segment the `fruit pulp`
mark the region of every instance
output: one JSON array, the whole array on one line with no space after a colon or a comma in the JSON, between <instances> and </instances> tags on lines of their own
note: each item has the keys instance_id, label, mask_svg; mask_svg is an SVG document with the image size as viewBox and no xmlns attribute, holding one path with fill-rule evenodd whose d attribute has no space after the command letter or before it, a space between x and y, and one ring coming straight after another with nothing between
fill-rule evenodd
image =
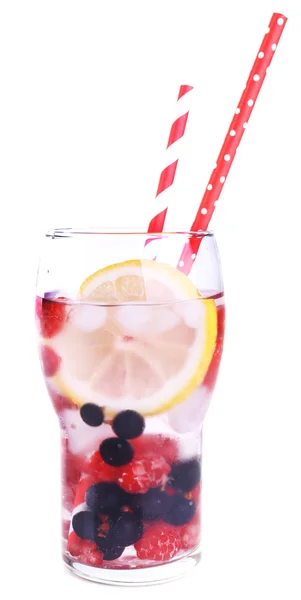
<instances>
[{"instance_id":1,"label":"fruit pulp","mask_svg":"<svg viewBox=\"0 0 301 600\"><path fill-rule=\"evenodd\" d=\"M218 372L222 352L224 328L224 307L223 294L201 294L203 304L215 302L217 320L217 332L213 350L201 374L198 347L204 356L203 343L205 335L200 324L202 309L198 299L158 304L101 305L68 300L62 292L46 298L37 297L36 316L40 340L40 357L48 391L60 421L62 436L62 532L65 560L100 569L129 569L153 566L176 560L192 552L200 544L201 502L201 437L202 427Z\"/></svg>"}]
</instances>

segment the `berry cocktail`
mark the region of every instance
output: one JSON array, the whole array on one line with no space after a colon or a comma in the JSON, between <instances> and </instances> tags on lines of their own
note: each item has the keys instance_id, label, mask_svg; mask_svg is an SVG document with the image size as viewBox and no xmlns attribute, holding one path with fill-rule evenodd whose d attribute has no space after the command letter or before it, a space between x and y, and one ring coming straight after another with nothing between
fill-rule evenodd
<instances>
[{"instance_id":1,"label":"berry cocktail","mask_svg":"<svg viewBox=\"0 0 301 600\"><path fill-rule=\"evenodd\" d=\"M200 555L202 426L217 375L222 349L224 325L224 304L213 235L203 234L211 255L211 268L215 265L216 272L205 287L208 264L198 267L205 277L193 281L170 264L140 258L121 260L107 264L106 245L111 248L112 238L101 232L72 233L71 237L53 232L50 240L59 246L57 266L57 282L62 282L58 291L39 287L36 302L36 319L39 336L39 351L47 388L60 422L62 438L62 524L64 561L74 572L90 579L112 583L147 583L174 578L196 563ZM110 234L116 237L114 251L121 258L128 255L129 238L122 234ZM62 239L73 246L64 262ZM99 257L100 269L92 270L99 249ZM66 272L69 263L72 272Z\"/></svg>"}]
</instances>

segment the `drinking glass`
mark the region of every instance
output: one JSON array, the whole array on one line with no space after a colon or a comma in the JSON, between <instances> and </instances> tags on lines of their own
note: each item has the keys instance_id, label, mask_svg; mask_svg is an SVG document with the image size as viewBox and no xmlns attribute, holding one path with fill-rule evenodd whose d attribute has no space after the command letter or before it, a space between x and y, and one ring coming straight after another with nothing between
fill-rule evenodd
<instances>
[{"instance_id":1,"label":"drinking glass","mask_svg":"<svg viewBox=\"0 0 301 600\"><path fill-rule=\"evenodd\" d=\"M201 494L202 428L218 372L223 344L224 322L224 295L217 246L212 232L182 232L153 234L131 231L56 229L46 234L40 260L37 283L36 316L40 359L48 392L59 419L62 449L62 526L63 560L73 573L93 581L124 585L149 584L173 579L183 574L199 561L201 554ZM175 268L181 251L194 237L202 240L189 276Z\"/></svg>"}]
</instances>

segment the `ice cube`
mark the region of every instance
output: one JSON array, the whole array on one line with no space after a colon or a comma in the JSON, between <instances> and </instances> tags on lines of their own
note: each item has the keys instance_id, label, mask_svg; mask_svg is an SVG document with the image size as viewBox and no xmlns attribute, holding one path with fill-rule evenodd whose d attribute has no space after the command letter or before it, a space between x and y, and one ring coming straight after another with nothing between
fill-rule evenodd
<instances>
[{"instance_id":1,"label":"ice cube","mask_svg":"<svg viewBox=\"0 0 301 600\"><path fill-rule=\"evenodd\" d=\"M86 454L98 448L99 445L102 439L106 437L110 437L113 435L111 427L107 424L103 424L99 427L92 427L86 424L82 419L79 412L71 409L66 409L62 414L62 420L67 432L69 443L69 449L72 454L86 456Z\"/></svg>"},{"instance_id":2,"label":"ice cube","mask_svg":"<svg viewBox=\"0 0 301 600\"><path fill-rule=\"evenodd\" d=\"M152 308L146 305L144 306L126 306L118 308L116 312L116 319L125 330L129 333L135 335L146 330L150 323L152 312Z\"/></svg>"},{"instance_id":3,"label":"ice cube","mask_svg":"<svg viewBox=\"0 0 301 600\"><path fill-rule=\"evenodd\" d=\"M201 452L201 431L199 434L193 433L181 435L179 439L179 460L188 460L195 457L200 456Z\"/></svg>"},{"instance_id":4,"label":"ice cube","mask_svg":"<svg viewBox=\"0 0 301 600\"><path fill-rule=\"evenodd\" d=\"M107 311L105 307L92 305L79 305L74 308L71 313L69 318L73 326L85 332L91 332L102 327L104 324L107 317Z\"/></svg>"},{"instance_id":5,"label":"ice cube","mask_svg":"<svg viewBox=\"0 0 301 600\"><path fill-rule=\"evenodd\" d=\"M157 307L153 312L152 326L151 329L152 334L156 334L159 335L173 328L180 323L180 316L170 309L162 307Z\"/></svg>"},{"instance_id":6,"label":"ice cube","mask_svg":"<svg viewBox=\"0 0 301 600\"><path fill-rule=\"evenodd\" d=\"M188 327L195 328L199 327L203 321L204 315L204 307L203 303L199 300L195 299L196 300L191 300L187 301L179 302L174 305L174 309L178 315L179 315L183 318L185 323Z\"/></svg>"},{"instance_id":7,"label":"ice cube","mask_svg":"<svg viewBox=\"0 0 301 600\"><path fill-rule=\"evenodd\" d=\"M156 434L167 435L173 438L174 432L171 426L165 418L164 420L164 414L159 416L151 416L146 419L145 423L145 427L144 434Z\"/></svg>"},{"instance_id":8,"label":"ice cube","mask_svg":"<svg viewBox=\"0 0 301 600\"><path fill-rule=\"evenodd\" d=\"M179 433L191 433L200 430L209 406L211 395L210 391L204 386L197 389L183 402L177 405L168 412L168 419L169 423L174 430Z\"/></svg>"}]
</instances>

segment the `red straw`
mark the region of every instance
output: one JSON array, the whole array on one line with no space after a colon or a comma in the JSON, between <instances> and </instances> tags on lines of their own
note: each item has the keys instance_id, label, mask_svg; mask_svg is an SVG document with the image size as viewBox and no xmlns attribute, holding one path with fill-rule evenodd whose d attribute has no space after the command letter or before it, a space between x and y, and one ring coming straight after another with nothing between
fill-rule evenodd
<instances>
[{"instance_id":1,"label":"red straw","mask_svg":"<svg viewBox=\"0 0 301 600\"><path fill-rule=\"evenodd\" d=\"M160 197L163 201L163 209L162 207L162 202L159 211L156 203L155 207L157 212L156 213L149 223L148 232L154 233L163 231L165 221L168 208L167 203L167 198L165 203L164 200L164 192L173 184L178 164L178 149L176 150L176 157L171 161L171 151L174 153L176 142L184 136L189 112L190 93L193 88L192 86L182 85L181 84L177 100L177 108L180 112L180 116L176 118L171 127L170 133L166 149L167 150L166 157L167 165L162 171L160 177L156 194L156 198ZM152 240L147 240L146 243L147 243Z\"/></svg>"},{"instance_id":2,"label":"red straw","mask_svg":"<svg viewBox=\"0 0 301 600\"><path fill-rule=\"evenodd\" d=\"M194 232L207 229L235 156L236 152L255 104L268 69L287 20L286 16L274 12L250 73L245 89L239 102L217 160L216 166L213 170L191 229ZM177 268L187 274L189 273L197 254L202 237L190 239L183 249Z\"/></svg>"}]
</instances>

